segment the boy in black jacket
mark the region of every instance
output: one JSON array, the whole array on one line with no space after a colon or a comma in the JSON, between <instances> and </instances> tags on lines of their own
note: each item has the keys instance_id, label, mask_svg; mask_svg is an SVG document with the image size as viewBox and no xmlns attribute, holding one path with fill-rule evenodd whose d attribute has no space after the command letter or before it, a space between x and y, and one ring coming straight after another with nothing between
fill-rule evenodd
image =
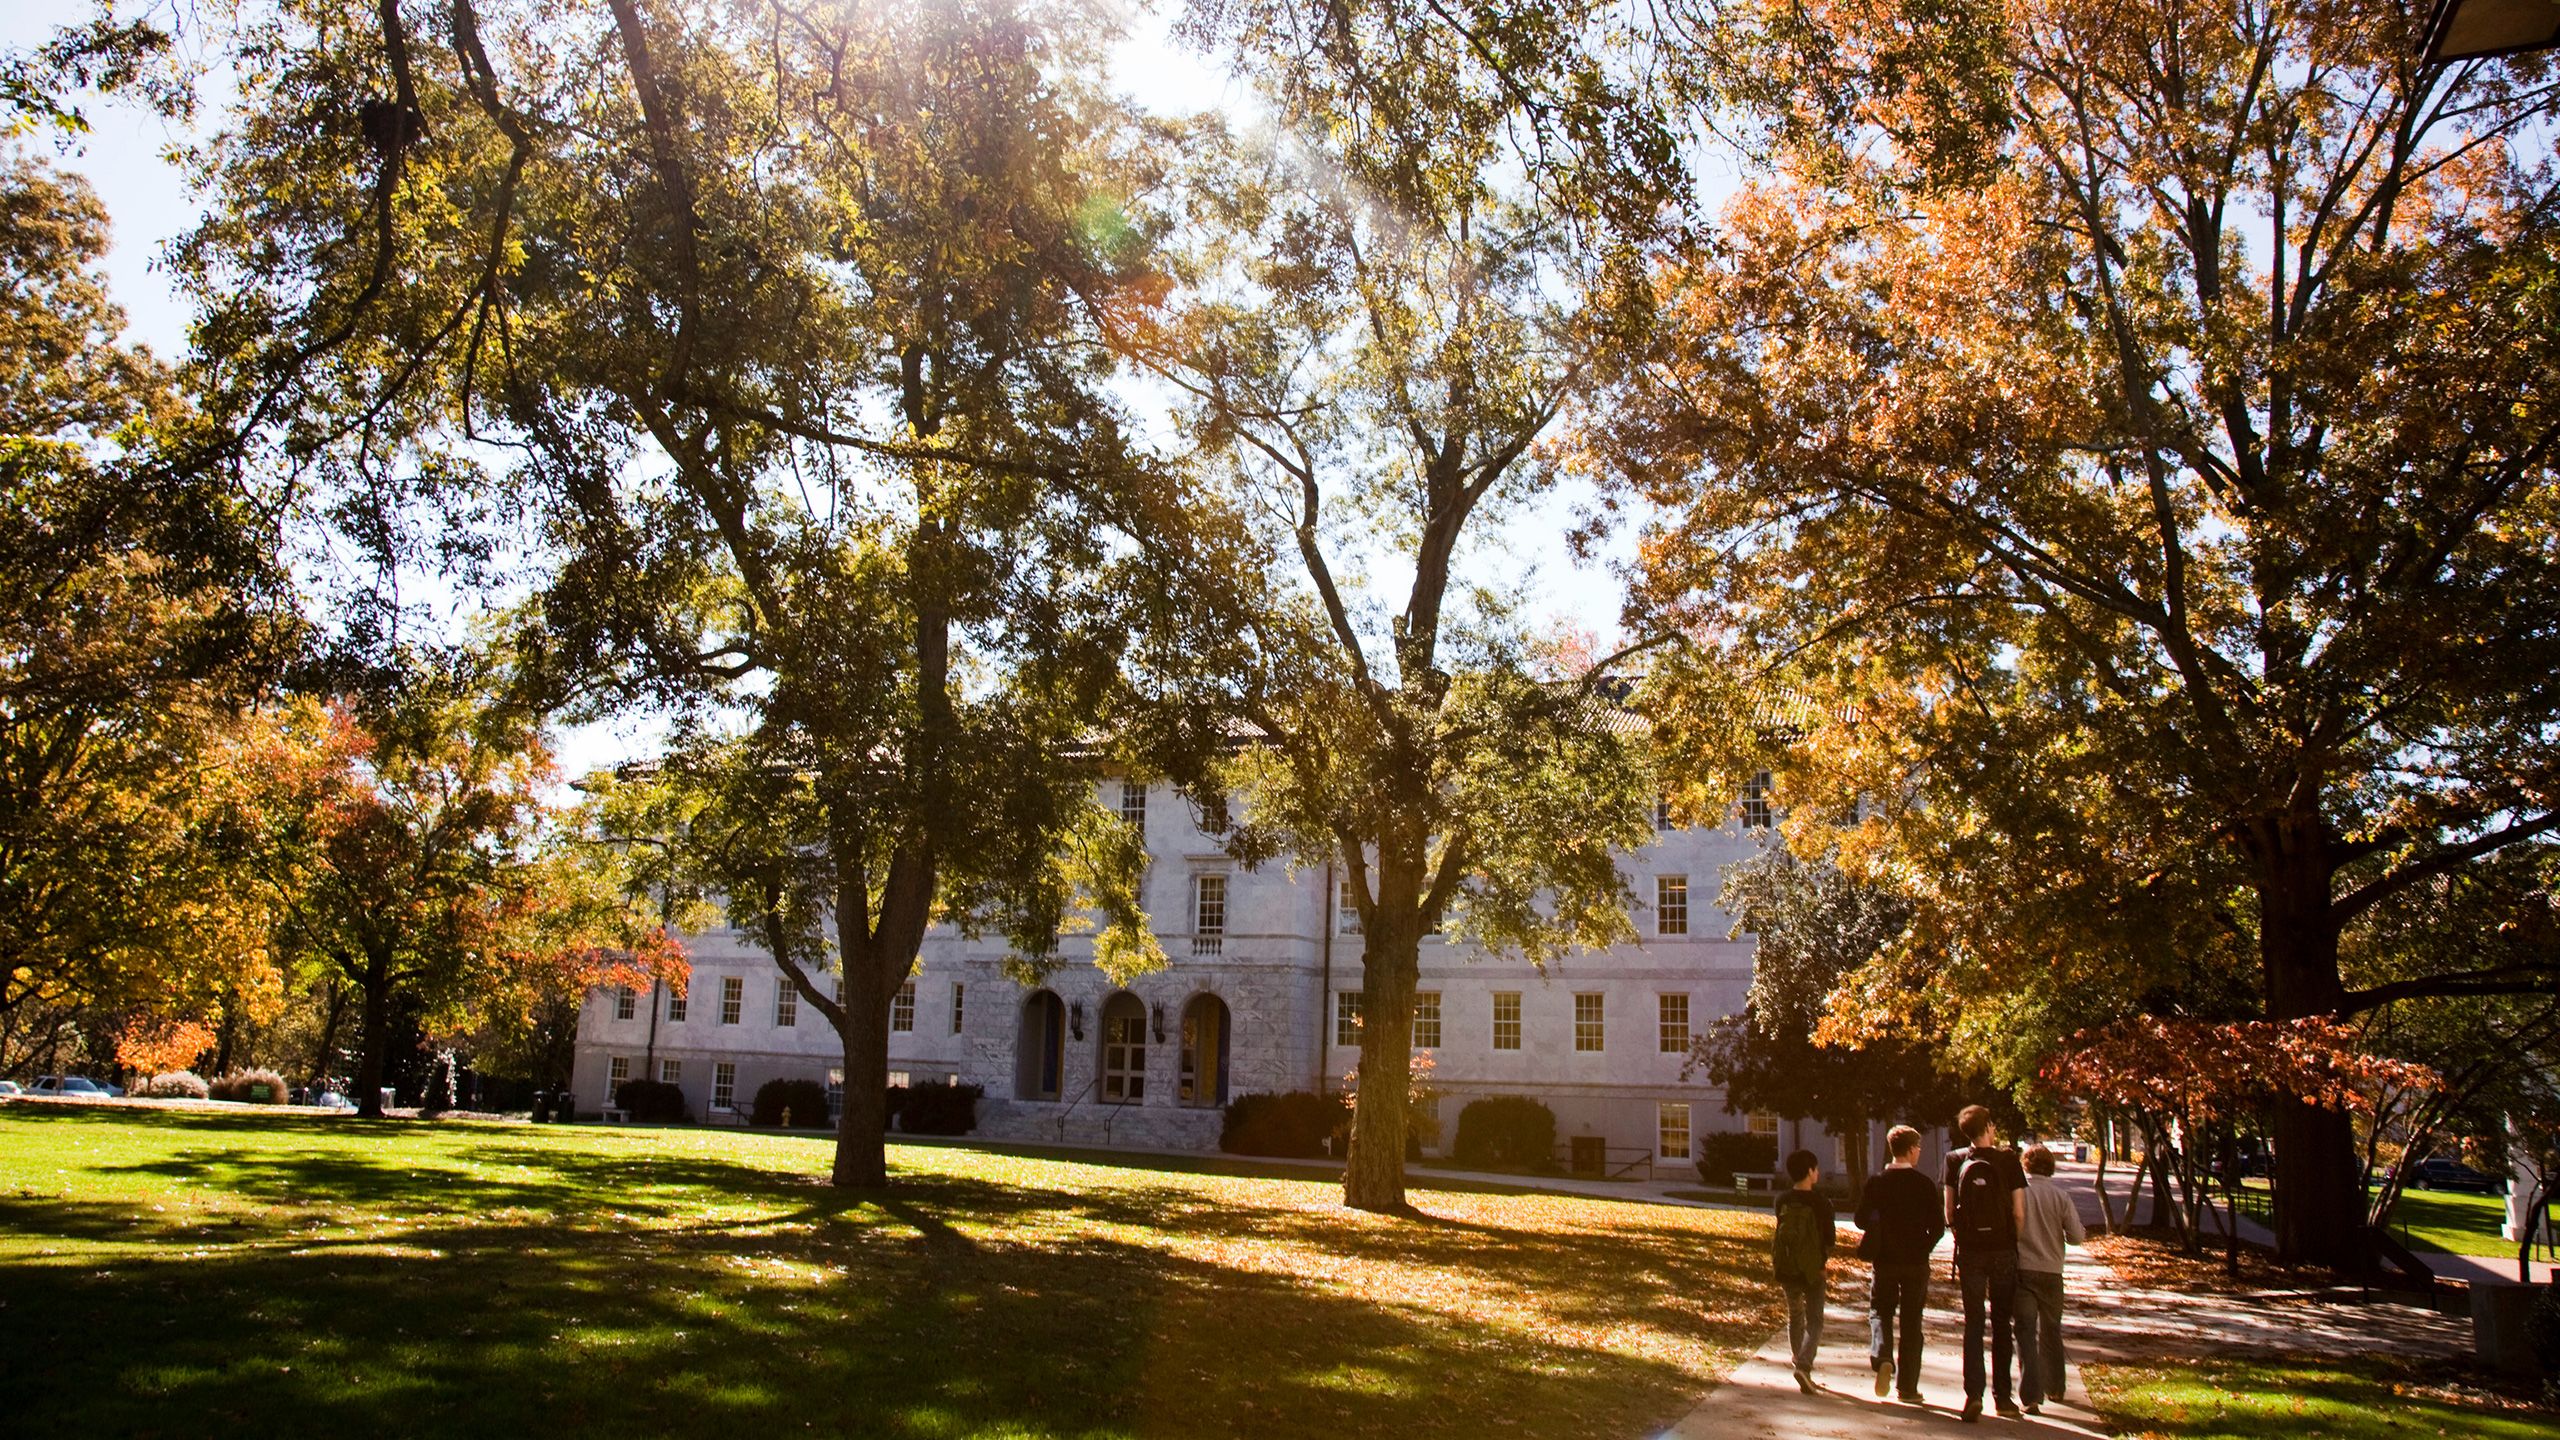
<instances>
[{"instance_id":1,"label":"boy in black jacket","mask_svg":"<svg viewBox=\"0 0 2560 1440\"><path fill-rule=\"evenodd\" d=\"M1898 1373L1900 1401L1921 1404L1918 1379L1922 1356L1922 1319L1930 1273L1930 1254L1945 1231L1939 1186L1915 1166L1922 1137L1913 1127L1898 1124L1887 1133L1888 1166L1866 1186L1855 1220L1863 1234L1858 1253L1872 1264L1870 1362L1875 1374L1875 1392L1879 1399L1894 1391Z\"/></svg>"},{"instance_id":2,"label":"boy in black jacket","mask_svg":"<svg viewBox=\"0 0 2560 1440\"><path fill-rule=\"evenodd\" d=\"M1827 1284L1827 1261L1835 1239L1835 1217L1829 1201L1814 1189L1819 1177L1819 1162L1812 1152L1801 1149L1789 1155L1784 1166L1792 1187L1776 1196L1772 1248L1773 1270L1787 1301L1794 1375L1800 1390L1808 1396L1817 1392L1811 1373L1822 1335Z\"/></svg>"}]
</instances>

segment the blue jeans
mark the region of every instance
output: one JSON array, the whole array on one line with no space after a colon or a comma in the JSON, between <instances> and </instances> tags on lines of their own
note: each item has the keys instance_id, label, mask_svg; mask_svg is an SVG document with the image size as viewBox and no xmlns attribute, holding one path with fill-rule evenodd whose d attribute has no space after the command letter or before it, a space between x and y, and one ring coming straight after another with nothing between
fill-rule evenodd
<instances>
[{"instance_id":1,"label":"blue jeans","mask_svg":"<svg viewBox=\"0 0 2560 1440\"><path fill-rule=\"evenodd\" d=\"M1789 1328L1793 1367L1798 1374L1810 1376L1823 1333L1825 1296L1821 1290L1789 1282L1781 1282L1789 1313Z\"/></svg>"},{"instance_id":2,"label":"blue jeans","mask_svg":"<svg viewBox=\"0 0 2560 1440\"><path fill-rule=\"evenodd\" d=\"M1959 1252L1956 1261L1964 1311L1964 1383L1967 1402L1979 1402L1985 1391L1984 1347L1986 1311L1990 1329L1991 1393L2001 1402L2008 1402L2012 1395L2013 1312L2018 1284L2017 1254L2013 1248L1972 1255Z\"/></svg>"},{"instance_id":3,"label":"blue jeans","mask_svg":"<svg viewBox=\"0 0 2560 1440\"><path fill-rule=\"evenodd\" d=\"M2063 1274L2020 1270L2018 1275L2016 1313L2016 1351L2019 1369L2019 1394L2025 1404L2034 1405L2063 1397L2066 1362L2061 1329L2064 1288Z\"/></svg>"},{"instance_id":4,"label":"blue jeans","mask_svg":"<svg viewBox=\"0 0 2560 1440\"><path fill-rule=\"evenodd\" d=\"M1907 1264L1877 1264L1872 1267L1870 1306L1870 1369L1881 1367L1889 1357L1896 1361L1900 1394L1917 1396L1923 1349L1922 1321L1930 1275L1930 1264L1925 1260Z\"/></svg>"}]
</instances>

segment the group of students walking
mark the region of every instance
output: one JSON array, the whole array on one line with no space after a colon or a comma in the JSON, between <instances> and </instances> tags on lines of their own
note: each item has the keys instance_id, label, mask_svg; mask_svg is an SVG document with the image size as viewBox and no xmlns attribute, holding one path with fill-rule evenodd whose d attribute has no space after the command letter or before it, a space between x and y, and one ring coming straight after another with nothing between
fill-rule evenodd
<instances>
[{"instance_id":1,"label":"group of students walking","mask_svg":"<svg viewBox=\"0 0 2560 1440\"><path fill-rule=\"evenodd\" d=\"M1968 1144L1947 1154L1940 1180L1917 1167L1922 1135L1906 1124L1888 1131L1888 1165L1866 1185L1854 1219L1862 1235L1857 1254L1871 1265L1869 1358L1877 1395L1918 1405L1923 1320L1933 1249L1952 1231L1964 1319L1964 1420L1979 1420L1987 1388L2001 1415L2033 1414L2063 1394L2066 1361L2061 1336L2064 1247L2087 1239L2075 1205L2054 1182L2055 1156L2040 1143L2018 1151L2002 1146L1990 1112L1977 1104L1960 1111L1956 1125ZM1817 1393L1811 1372L1822 1337L1828 1262L1835 1236L1833 1207L1816 1190L1820 1164L1810 1151L1798 1150L1784 1164L1791 1187L1778 1196L1772 1250L1776 1278L1787 1300L1795 1381L1805 1394ZM2012 1390L2012 1352L2018 1365L2015 1399Z\"/></svg>"}]
</instances>

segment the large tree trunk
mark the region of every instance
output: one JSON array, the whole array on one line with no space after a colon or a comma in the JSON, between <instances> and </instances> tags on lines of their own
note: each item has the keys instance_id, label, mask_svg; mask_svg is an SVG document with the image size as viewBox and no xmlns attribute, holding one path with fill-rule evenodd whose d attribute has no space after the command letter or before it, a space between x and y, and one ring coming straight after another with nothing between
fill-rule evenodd
<instances>
[{"instance_id":1,"label":"large tree trunk","mask_svg":"<svg viewBox=\"0 0 2560 1440\"><path fill-rule=\"evenodd\" d=\"M382 1080L387 1064L389 1013L391 994L388 963L378 960L369 962L363 985L362 1041L355 1083L358 1115L363 1118L382 1118L384 1109L381 1098Z\"/></svg>"},{"instance_id":2,"label":"large tree trunk","mask_svg":"<svg viewBox=\"0 0 2560 1440\"><path fill-rule=\"evenodd\" d=\"M323 1028L319 1036L310 1070L310 1082L315 1091L326 1088L332 1077L339 1033L345 1007L344 986L332 978L328 983L328 997Z\"/></svg>"},{"instance_id":3,"label":"large tree trunk","mask_svg":"<svg viewBox=\"0 0 2560 1440\"><path fill-rule=\"evenodd\" d=\"M1419 924L1410 902L1401 899L1416 890L1408 876L1401 885L1381 871L1378 933L1371 933L1363 967L1361 1063L1344 1184L1344 1204L1353 1209L1396 1214L1407 1210L1404 1167L1409 1120L1407 1113L1411 1014L1418 973Z\"/></svg>"},{"instance_id":4,"label":"large tree trunk","mask_svg":"<svg viewBox=\"0 0 2560 1440\"><path fill-rule=\"evenodd\" d=\"M838 1031L843 1057L844 1076L836 1148L830 1183L841 1188L875 1189L887 1186L885 1143L889 1002L875 974L853 974L849 965L844 1003L844 1020Z\"/></svg>"},{"instance_id":5,"label":"large tree trunk","mask_svg":"<svg viewBox=\"0 0 2560 1440\"><path fill-rule=\"evenodd\" d=\"M2336 924L2332 914L2332 864L2325 828L2316 816L2303 816L2260 827L2253 839L2259 865L2260 935L2266 1014L2272 1021L2338 1015L2345 1005ZM2275 1228L2279 1258L2285 1263L2321 1265L2344 1271L2360 1271L2365 1260L2364 1197L2351 1121L2347 1113L2288 1101L2274 1107Z\"/></svg>"}]
</instances>

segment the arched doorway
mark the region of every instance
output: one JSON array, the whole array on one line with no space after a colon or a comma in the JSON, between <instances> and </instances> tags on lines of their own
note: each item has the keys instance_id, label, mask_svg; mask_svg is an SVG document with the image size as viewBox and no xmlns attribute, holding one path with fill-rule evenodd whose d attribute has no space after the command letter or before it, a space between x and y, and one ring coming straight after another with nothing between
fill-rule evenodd
<instances>
[{"instance_id":1,"label":"arched doorway","mask_svg":"<svg viewBox=\"0 0 2560 1440\"><path fill-rule=\"evenodd\" d=\"M1183 1011L1177 1093L1178 1104L1199 1107L1223 1107L1228 1101L1230 1037L1229 1008L1214 994L1204 993L1194 997Z\"/></svg>"},{"instance_id":2,"label":"arched doorway","mask_svg":"<svg viewBox=\"0 0 2560 1440\"><path fill-rule=\"evenodd\" d=\"M1107 1103L1140 1103L1143 1099L1145 1086L1147 1014L1143 1003L1126 991L1113 995L1102 1009L1102 1036L1101 1098Z\"/></svg>"},{"instance_id":3,"label":"arched doorway","mask_svg":"<svg viewBox=\"0 0 2560 1440\"><path fill-rule=\"evenodd\" d=\"M1065 1033L1065 1006L1054 993L1044 989L1027 996L1021 1010L1016 1052L1017 1058L1016 1098L1027 1100L1057 1100L1061 1097Z\"/></svg>"}]
</instances>

